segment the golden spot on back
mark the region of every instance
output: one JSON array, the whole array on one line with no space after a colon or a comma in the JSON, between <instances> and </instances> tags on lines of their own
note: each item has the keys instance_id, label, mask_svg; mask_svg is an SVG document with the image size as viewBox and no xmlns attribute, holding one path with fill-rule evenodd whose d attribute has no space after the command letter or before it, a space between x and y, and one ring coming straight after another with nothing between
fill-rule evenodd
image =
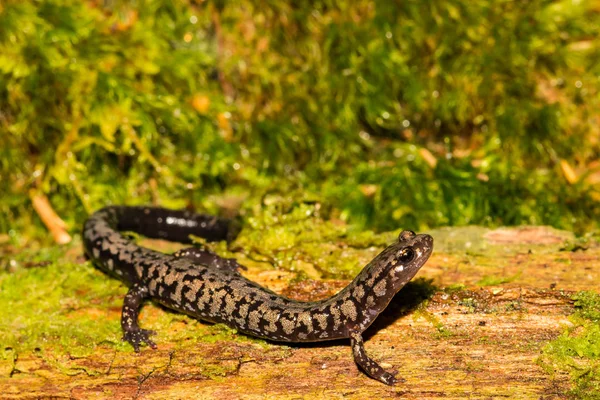
<instances>
[{"instance_id":1,"label":"golden spot on back","mask_svg":"<svg viewBox=\"0 0 600 400\"><path fill-rule=\"evenodd\" d=\"M204 290L201 297L197 297L197 305L199 310L200 310L204 309L206 305L210 300L210 295L208 290Z\"/></svg>"},{"instance_id":2,"label":"golden spot on back","mask_svg":"<svg viewBox=\"0 0 600 400\"><path fill-rule=\"evenodd\" d=\"M181 276L178 272L171 269L164 277L164 282L169 286L176 282L181 280Z\"/></svg>"},{"instance_id":3,"label":"golden spot on back","mask_svg":"<svg viewBox=\"0 0 600 400\"><path fill-rule=\"evenodd\" d=\"M157 278L155 279L162 279L168 272L168 268L164 265L161 264L154 267L151 267L152 271L157 273Z\"/></svg>"},{"instance_id":4,"label":"golden spot on back","mask_svg":"<svg viewBox=\"0 0 600 400\"><path fill-rule=\"evenodd\" d=\"M137 264L136 263L135 268L134 266L137 277L142 277L143 273L143 269L141 265Z\"/></svg>"},{"instance_id":5,"label":"golden spot on back","mask_svg":"<svg viewBox=\"0 0 600 400\"><path fill-rule=\"evenodd\" d=\"M297 322L296 324L298 328L302 324L309 328L308 329L310 332L312 329L312 317L310 312L308 311L304 311L298 314Z\"/></svg>"},{"instance_id":6,"label":"golden spot on back","mask_svg":"<svg viewBox=\"0 0 600 400\"><path fill-rule=\"evenodd\" d=\"M240 313L241 318L246 319L246 317L247 317L250 304L248 303L246 303L242 305L238 308L239 315Z\"/></svg>"},{"instance_id":7,"label":"golden spot on back","mask_svg":"<svg viewBox=\"0 0 600 400\"><path fill-rule=\"evenodd\" d=\"M175 290L171 296L170 296L173 301L175 301L176 304L180 304L182 299L181 294L182 290L184 286L181 282L178 282Z\"/></svg>"},{"instance_id":8,"label":"golden spot on back","mask_svg":"<svg viewBox=\"0 0 600 400\"><path fill-rule=\"evenodd\" d=\"M281 325L284 332L288 335L292 334L294 330L295 326L294 321L293 319L289 319L285 317L280 317L279 321Z\"/></svg>"},{"instance_id":9,"label":"golden spot on back","mask_svg":"<svg viewBox=\"0 0 600 400\"><path fill-rule=\"evenodd\" d=\"M333 319L333 328L334 330L338 330L341 324L340 311L338 308L333 305L329 307L329 314L332 315Z\"/></svg>"},{"instance_id":10,"label":"golden spot on back","mask_svg":"<svg viewBox=\"0 0 600 400\"><path fill-rule=\"evenodd\" d=\"M202 281L198 279L188 281L187 286L190 290L187 291L184 296L187 300L191 302L195 300L198 296L199 291L202 286Z\"/></svg>"},{"instance_id":11,"label":"golden spot on back","mask_svg":"<svg viewBox=\"0 0 600 400\"><path fill-rule=\"evenodd\" d=\"M266 331L271 332L275 332L277 331L277 327L276 322L278 321L280 317L280 313L277 311L272 309L267 311L263 314L263 320L267 322L267 324L264 328Z\"/></svg>"},{"instance_id":12,"label":"golden spot on back","mask_svg":"<svg viewBox=\"0 0 600 400\"><path fill-rule=\"evenodd\" d=\"M372 287L379 275L380 274L375 273L371 273L368 280L365 282L367 286Z\"/></svg>"},{"instance_id":13,"label":"golden spot on back","mask_svg":"<svg viewBox=\"0 0 600 400\"><path fill-rule=\"evenodd\" d=\"M273 323L277 321L279 319L280 315L278 311L273 309L269 309L264 313L263 318L266 321Z\"/></svg>"},{"instance_id":14,"label":"golden spot on back","mask_svg":"<svg viewBox=\"0 0 600 400\"><path fill-rule=\"evenodd\" d=\"M224 299L224 303L225 305L223 310L224 312L227 316L231 316L236 308L237 303L236 303L235 299L232 295L228 294L227 294Z\"/></svg>"},{"instance_id":15,"label":"golden spot on back","mask_svg":"<svg viewBox=\"0 0 600 400\"><path fill-rule=\"evenodd\" d=\"M134 243L132 242L128 242L125 247L125 250L131 253L135 252L139 247Z\"/></svg>"},{"instance_id":16,"label":"golden spot on back","mask_svg":"<svg viewBox=\"0 0 600 400\"><path fill-rule=\"evenodd\" d=\"M110 253L114 255L118 254L119 252L119 245L117 244L110 244L109 249Z\"/></svg>"},{"instance_id":17,"label":"golden spot on back","mask_svg":"<svg viewBox=\"0 0 600 400\"><path fill-rule=\"evenodd\" d=\"M355 304L351 301L349 300L344 302L341 306L341 310L344 315L348 318L353 321L356 321L358 315L357 314L357 310Z\"/></svg>"},{"instance_id":18,"label":"golden spot on back","mask_svg":"<svg viewBox=\"0 0 600 400\"><path fill-rule=\"evenodd\" d=\"M362 299L362 297L366 294L362 285L357 285L354 289L352 293L355 298L358 299Z\"/></svg>"},{"instance_id":19,"label":"golden spot on back","mask_svg":"<svg viewBox=\"0 0 600 400\"><path fill-rule=\"evenodd\" d=\"M327 316L326 314L318 313L314 315L314 317L317 321L321 330L326 330L327 328Z\"/></svg>"},{"instance_id":20,"label":"golden spot on back","mask_svg":"<svg viewBox=\"0 0 600 400\"><path fill-rule=\"evenodd\" d=\"M369 309L375 305L375 300L373 296L369 296L368 295L366 304Z\"/></svg>"},{"instance_id":21,"label":"golden spot on back","mask_svg":"<svg viewBox=\"0 0 600 400\"><path fill-rule=\"evenodd\" d=\"M211 312L214 315L218 314L221 307L221 303L223 298L224 298L227 293L225 290L218 290L214 292L210 306Z\"/></svg>"},{"instance_id":22,"label":"golden spot on back","mask_svg":"<svg viewBox=\"0 0 600 400\"><path fill-rule=\"evenodd\" d=\"M260 318L260 313L258 310L254 310L249 313L248 318L248 327L253 330L258 330L259 326Z\"/></svg>"},{"instance_id":23,"label":"golden spot on back","mask_svg":"<svg viewBox=\"0 0 600 400\"><path fill-rule=\"evenodd\" d=\"M386 287L387 281L384 279L383 279L379 281L373 288L374 293L379 297L381 297L385 295L386 293Z\"/></svg>"},{"instance_id":24,"label":"golden spot on back","mask_svg":"<svg viewBox=\"0 0 600 400\"><path fill-rule=\"evenodd\" d=\"M186 271L186 274L192 277L195 277L200 276L200 271L191 268Z\"/></svg>"}]
</instances>

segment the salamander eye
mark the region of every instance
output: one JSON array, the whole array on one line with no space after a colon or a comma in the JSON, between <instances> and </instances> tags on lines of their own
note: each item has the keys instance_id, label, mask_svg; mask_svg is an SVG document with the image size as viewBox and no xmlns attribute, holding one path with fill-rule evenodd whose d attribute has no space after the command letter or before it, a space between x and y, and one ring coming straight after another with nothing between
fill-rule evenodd
<instances>
[{"instance_id":1,"label":"salamander eye","mask_svg":"<svg viewBox=\"0 0 600 400\"><path fill-rule=\"evenodd\" d=\"M405 264L411 262L415 257L415 252L411 247L407 247L402 250L398 257L399 261Z\"/></svg>"}]
</instances>

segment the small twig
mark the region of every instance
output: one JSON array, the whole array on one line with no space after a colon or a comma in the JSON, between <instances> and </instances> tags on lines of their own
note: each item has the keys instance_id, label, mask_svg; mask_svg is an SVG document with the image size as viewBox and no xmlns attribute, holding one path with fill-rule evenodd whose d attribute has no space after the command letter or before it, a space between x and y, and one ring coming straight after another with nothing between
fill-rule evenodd
<instances>
[{"instance_id":1,"label":"small twig","mask_svg":"<svg viewBox=\"0 0 600 400\"><path fill-rule=\"evenodd\" d=\"M34 208L40 218L44 224L51 233L54 239L57 244L65 244L70 242L71 238L66 229L67 228L66 224L56 213L53 209L48 199L45 195L32 190L30 193L30 198Z\"/></svg>"}]
</instances>

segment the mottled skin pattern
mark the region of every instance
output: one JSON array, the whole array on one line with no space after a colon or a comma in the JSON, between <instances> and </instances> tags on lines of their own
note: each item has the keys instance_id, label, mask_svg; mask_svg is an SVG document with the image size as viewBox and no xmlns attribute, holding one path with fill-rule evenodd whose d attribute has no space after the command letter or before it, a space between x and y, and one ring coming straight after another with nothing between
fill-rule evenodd
<instances>
[{"instance_id":1,"label":"mottled skin pattern","mask_svg":"<svg viewBox=\"0 0 600 400\"><path fill-rule=\"evenodd\" d=\"M137 321L140 308L145 299L151 298L168 307L202 320L226 324L246 334L280 342L311 342L349 338L355 362L370 376L388 385L395 384L399 380L366 355L362 334L387 306L395 294L414 276L427 260L432 252L433 240L431 236L404 230L397 240L372 260L349 285L330 298L313 302L300 302L283 297L243 277L237 270L242 267L233 259L226 259L206 250L191 248L169 255L138 246L118 231L134 231L149 237L189 243L189 234L203 237L210 241L233 239L239 231L227 220L215 217L157 208L115 206L99 210L86 221L83 233L85 252L99 268L125 281L131 287L124 300L121 322L125 338L138 352L141 344L157 347L149 338L152 332L140 328Z\"/></svg>"}]
</instances>

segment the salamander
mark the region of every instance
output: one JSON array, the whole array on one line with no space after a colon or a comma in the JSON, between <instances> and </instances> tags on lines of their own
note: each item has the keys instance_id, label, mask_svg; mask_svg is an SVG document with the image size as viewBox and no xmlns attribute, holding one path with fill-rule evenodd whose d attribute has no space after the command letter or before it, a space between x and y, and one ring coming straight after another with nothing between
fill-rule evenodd
<instances>
[{"instance_id":1,"label":"salamander","mask_svg":"<svg viewBox=\"0 0 600 400\"><path fill-rule=\"evenodd\" d=\"M154 332L139 327L138 317L142 303L147 299L152 299L165 306L198 319L215 323L223 323L245 334L284 343L315 342L349 338L354 360L367 375L391 386L399 381L394 374L386 371L366 353L362 334L388 305L393 297L423 266L432 252L433 238L426 234L417 234L405 229L395 241L369 262L352 282L332 297L318 301L302 302L284 297L244 277L238 270L245 268L234 259L223 258L205 249L189 247L170 255L139 246L121 232L132 231L148 237L188 243L192 234L210 241L233 240L239 231L239 226L224 218L153 207L109 206L92 214L84 224L83 242L86 255L101 270L122 280L129 286L122 309L121 324L125 341L129 342L137 352L143 344L156 348L150 337Z\"/></svg>"}]
</instances>

